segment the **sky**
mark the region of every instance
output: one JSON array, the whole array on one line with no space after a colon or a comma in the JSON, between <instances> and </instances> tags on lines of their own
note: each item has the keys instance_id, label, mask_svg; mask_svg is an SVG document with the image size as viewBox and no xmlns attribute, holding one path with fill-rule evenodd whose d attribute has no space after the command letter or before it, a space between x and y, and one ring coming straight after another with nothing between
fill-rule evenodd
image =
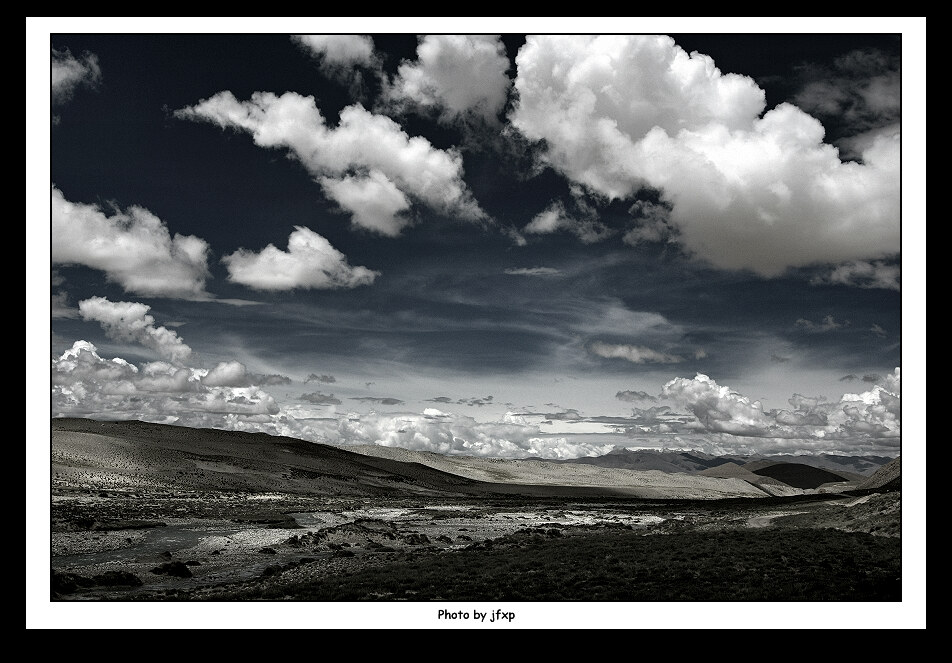
<instances>
[{"instance_id":1,"label":"sky","mask_svg":"<svg viewBox=\"0 0 952 663\"><path fill-rule=\"evenodd\" d=\"M35 49L41 107L28 121L49 144L49 181L27 154L28 179L39 199L28 224L28 316L45 320L46 274L50 276L50 416L128 419L277 434L330 444L371 444L485 457L562 459L603 454L615 448L692 449L714 454L828 453L895 457L900 454L902 337L907 332L907 413L924 406L924 252L924 57L924 23L879 19L816 22L663 21L630 19L567 23L474 19L463 28L424 20L235 22L233 31L162 25L54 22ZM49 66L49 124L43 78ZM39 342L28 326L28 348Z\"/></svg>"}]
</instances>

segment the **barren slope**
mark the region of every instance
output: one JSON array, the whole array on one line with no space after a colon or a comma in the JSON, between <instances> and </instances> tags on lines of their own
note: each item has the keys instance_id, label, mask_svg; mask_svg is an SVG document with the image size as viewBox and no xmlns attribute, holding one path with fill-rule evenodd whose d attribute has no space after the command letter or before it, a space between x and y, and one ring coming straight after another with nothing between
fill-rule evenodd
<instances>
[{"instance_id":1,"label":"barren slope","mask_svg":"<svg viewBox=\"0 0 952 663\"><path fill-rule=\"evenodd\" d=\"M387 496L414 495L556 495L586 497L619 495L657 499L713 499L729 497L763 497L767 494L741 479L670 474L658 471L641 472L576 464L559 464L535 460L508 460L447 456L381 447L334 447L285 437L210 429L198 429L135 421L113 422L58 418L52 420L52 487L79 487L88 489L232 491L251 492L279 492L302 495Z\"/></svg>"}]
</instances>

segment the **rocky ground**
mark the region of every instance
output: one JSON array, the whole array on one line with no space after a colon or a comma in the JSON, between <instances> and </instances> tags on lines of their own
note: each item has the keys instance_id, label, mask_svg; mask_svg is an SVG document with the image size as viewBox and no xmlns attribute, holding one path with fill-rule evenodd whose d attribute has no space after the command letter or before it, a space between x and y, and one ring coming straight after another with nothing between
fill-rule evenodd
<instances>
[{"instance_id":1,"label":"rocky ground","mask_svg":"<svg viewBox=\"0 0 952 663\"><path fill-rule=\"evenodd\" d=\"M278 493L262 494L197 493L182 495L76 491L56 491L52 504L51 561L51 599L58 601L99 600L230 600L266 594L269 588L339 576L408 559L430 560L460 552L511 546L514 535L529 533L546 538L589 537L620 528L644 535L669 535L697 532L832 529L898 539L900 532L900 493L761 500L686 501L602 500L597 501L497 499L404 499L303 497Z\"/></svg>"},{"instance_id":2,"label":"rocky ground","mask_svg":"<svg viewBox=\"0 0 952 663\"><path fill-rule=\"evenodd\" d=\"M52 602L338 601L449 600L462 597L525 600L737 600L779 595L785 600L892 600L898 591L901 521L899 481L862 492L849 486L776 495L737 477L706 477L585 467L555 467L541 462L432 460L430 465L408 459L376 457L288 438L142 423L54 419L52 438L49 595ZM486 482L490 470L500 476Z\"/></svg>"}]
</instances>

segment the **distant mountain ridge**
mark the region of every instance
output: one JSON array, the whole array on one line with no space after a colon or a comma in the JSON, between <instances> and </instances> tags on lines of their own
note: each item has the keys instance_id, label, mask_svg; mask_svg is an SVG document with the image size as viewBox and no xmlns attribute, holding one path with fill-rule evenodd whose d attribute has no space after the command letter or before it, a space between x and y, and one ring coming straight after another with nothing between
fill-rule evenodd
<instances>
[{"instance_id":1,"label":"distant mountain ridge","mask_svg":"<svg viewBox=\"0 0 952 663\"><path fill-rule=\"evenodd\" d=\"M774 463L797 463L828 471L847 479L853 479L857 476L868 477L881 467L894 459L882 456L842 456L830 454L821 454L816 456L779 454L775 455L728 455L716 456L698 451L664 450L634 450L623 447L617 447L608 453L601 456L547 461L559 463L575 463L636 470L658 470L664 472L677 472L700 473L727 463L733 463L744 466L757 461L764 463L760 467Z\"/></svg>"}]
</instances>

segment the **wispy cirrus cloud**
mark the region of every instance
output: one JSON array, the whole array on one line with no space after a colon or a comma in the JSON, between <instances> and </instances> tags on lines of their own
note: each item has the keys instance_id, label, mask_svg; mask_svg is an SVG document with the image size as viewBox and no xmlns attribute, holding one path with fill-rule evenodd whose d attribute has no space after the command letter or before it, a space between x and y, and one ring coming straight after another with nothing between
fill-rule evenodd
<instances>
[{"instance_id":1,"label":"wispy cirrus cloud","mask_svg":"<svg viewBox=\"0 0 952 663\"><path fill-rule=\"evenodd\" d=\"M616 344L594 341L588 345L589 352L604 358L620 358L636 364L653 363L677 363L683 361L682 357L661 352L646 347L627 344Z\"/></svg>"},{"instance_id":2,"label":"wispy cirrus cloud","mask_svg":"<svg viewBox=\"0 0 952 663\"><path fill-rule=\"evenodd\" d=\"M796 328L815 333L819 333L828 332L844 328L849 325L849 321L839 322L831 315L827 315L819 323L803 318L798 318L795 324Z\"/></svg>"},{"instance_id":3,"label":"wispy cirrus cloud","mask_svg":"<svg viewBox=\"0 0 952 663\"><path fill-rule=\"evenodd\" d=\"M853 140L839 141L849 157L861 154L861 147L857 149L857 137L868 137L869 132L897 126L901 116L901 63L899 58L868 49L851 51L837 58L829 66L806 63L799 66L794 74L802 86L793 99L798 106L820 118L845 123L847 136Z\"/></svg>"},{"instance_id":4,"label":"wispy cirrus cloud","mask_svg":"<svg viewBox=\"0 0 952 663\"><path fill-rule=\"evenodd\" d=\"M576 235L583 243L589 244L601 241L612 235L614 231L594 217L582 218L568 214L563 201L556 201L537 215L522 229L522 233L531 235L548 234L559 232L569 232Z\"/></svg>"},{"instance_id":5,"label":"wispy cirrus cloud","mask_svg":"<svg viewBox=\"0 0 952 663\"><path fill-rule=\"evenodd\" d=\"M69 101L73 96L76 90L83 87L91 89L95 89L101 82L102 74L97 55L85 51L78 59L67 49L59 50L51 49L51 67L50 71L51 87L51 100L54 105L61 105Z\"/></svg>"},{"instance_id":6,"label":"wispy cirrus cloud","mask_svg":"<svg viewBox=\"0 0 952 663\"><path fill-rule=\"evenodd\" d=\"M855 260L838 265L811 278L810 283L814 285L842 285L870 289L901 290L901 268L898 264L888 263L884 261L871 261Z\"/></svg>"},{"instance_id":7,"label":"wispy cirrus cloud","mask_svg":"<svg viewBox=\"0 0 952 663\"><path fill-rule=\"evenodd\" d=\"M561 270L555 268L539 266L540 267L514 268L507 268L504 272L510 275L526 276L545 277L549 277L558 276L562 274Z\"/></svg>"}]
</instances>

